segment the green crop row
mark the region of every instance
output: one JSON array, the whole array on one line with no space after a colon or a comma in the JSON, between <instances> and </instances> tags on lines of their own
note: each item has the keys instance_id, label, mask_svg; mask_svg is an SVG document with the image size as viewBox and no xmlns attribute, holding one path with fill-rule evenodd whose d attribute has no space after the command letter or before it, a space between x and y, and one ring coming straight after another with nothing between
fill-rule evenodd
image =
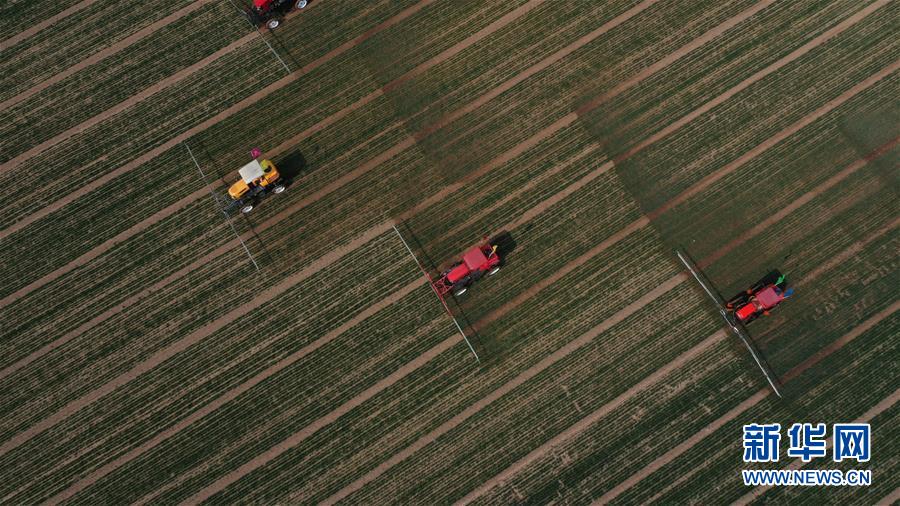
<instances>
[{"instance_id":1,"label":"green crop row","mask_svg":"<svg viewBox=\"0 0 900 506\"><path fill-rule=\"evenodd\" d=\"M49 16L54 16L79 3L81 0L41 1L12 0L0 6L0 19L4 20L0 28L0 39L5 39L23 31L35 23L39 22Z\"/></svg>"},{"instance_id":2,"label":"green crop row","mask_svg":"<svg viewBox=\"0 0 900 506\"><path fill-rule=\"evenodd\" d=\"M189 0L164 1L160 0L149 0L126 8L119 4L110 2L98 2L62 19L31 37L4 50L0 55L0 91L0 100L6 100L66 69L102 49L118 42L158 20L190 4ZM42 10L41 19L48 15L46 10ZM3 19L10 19L3 13Z\"/></svg>"},{"instance_id":3,"label":"green crop row","mask_svg":"<svg viewBox=\"0 0 900 506\"><path fill-rule=\"evenodd\" d=\"M163 90L152 97L42 153L29 161L34 173L33 184L41 189L28 199L12 199L3 209L3 225L8 226L26 215L52 203L104 174L188 128L192 124L212 115L211 111L230 105L251 94L267 80L267 76L250 67L238 67L237 62L264 48L261 43L252 43L210 64L208 72ZM232 68L233 85L224 87L219 84L221 72ZM1 177L10 183L17 174L8 172ZM7 190L5 196L12 197L11 190ZM66 177L59 175L65 169Z\"/></svg>"},{"instance_id":4,"label":"green crop row","mask_svg":"<svg viewBox=\"0 0 900 506\"><path fill-rule=\"evenodd\" d=\"M4 366L14 361L122 302L129 296L136 295L175 271L173 264L182 263L186 264L196 259L198 253L234 237L222 218L209 201L199 201L180 213L162 221L141 234L139 241L126 241L116 245L94 262L79 267L19 299L2 310L7 326L3 331ZM245 261L246 257L241 250L239 256L229 257L231 264ZM25 315L22 307L36 306Z\"/></svg>"},{"instance_id":5,"label":"green crop row","mask_svg":"<svg viewBox=\"0 0 900 506\"><path fill-rule=\"evenodd\" d=\"M465 406L489 393L541 358L544 354L572 339L625 304L629 294L610 294L608 289L615 281L599 276L592 283L606 283L606 289L585 290L586 297L575 297L573 291L562 291L529 301L507 319L506 324L518 339L508 344L505 355L488 358L493 364L475 374L467 364L472 359L447 352L366 403L366 408L347 415L335 426L327 428L280 458L280 464L272 464L243 481L243 485L234 488L235 494L261 481L276 483L273 472L285 476L301 474L311 477L307 484L321 494L336 484L335 479L348 480L348 473L356 473L397 451L450 417ZM582 318L555 325L553 329L535 328L533 319L516 317L534 310L534 306L547 308L550 313L563 309L564 302L560 299L567 301L573 314L584 314ZM605 266L600 257L584 266L583 272L577 272L559 284L569 284L580 273L602 271L620 271L621 266ZM633 279L634 290L648 289L658 281L645 270L643 279ZM374 418L387 423L374 430L366 421ZM350 456L359 452L364 448L378 449L349 461ZM328 484L312 481L312 476L325 473ZM607 304L598 304L598 299L606 299Z\"/></svg>"},{"instance_id":6,"label":"green crop row","mask_svg":"<svg viewBox=\"0 0 900 506\"><path fill-rule=\"evenodd\" d=\"M709 174L763 141L800 120L853 86L886 67L895 60L897 44L892 38L883 36L884 22L882 17L874 16L859 23L835 40L842 42L828 45L828 58L824 58L815 50L793 64L772 74L683 128L622 164L622 172L634 194L647 209L654 209ZM823 80L822 75L832 76Z\"/></svg>"},{"instance_id":7,"label":"green crop row","mask_svg":"<svg viewBox=\"0 0 900 506\"><path fill-rule=\"evenodd\" d=\"M162 348L166 340L173 341L198 328L208 318L197 314L201 308L187 307L175 307L176 314L166 308L157 308L155 313L145 314L141 320L140 325L155 325L159 327L158 331L143 329L143 340L135 341L127 332L123 334L119 328L109 328L109 323L89 333L90 340L85 341L85 336L54 352L54 356L67 351L69 355L83 354L89 350L93 355L83 364L106 374L119 374L129 369L140 359L142 354ZM43 362L29 369L27 374L16 376L16 394L5 400L4 409L18 409L23 418L50 414L61 406L49 399L64 399L101 385L105 380L94 376L73 382L64 374L60 365L47 360L48 364L58 373L53 380L35 384L31 382L30 378L43 376ZM199 288L197 296L203 296L202 290L211 291L221 302L215 304L215 299L210 300L204 310L208 312L221 307L219 314L233 308L235 304L223 305L229 301L219 294L233 292L239 296L231 300L247 300L246 296L240 298L241 291L214 282ZM353 275L342 273L345 288L360 285L359 274ZM80 360L70 358L66 365L83 376L85 370L78 368ZM24 422L21 418L9 416L5 421L4 429L9 430L9 425ZM13 402L33 404L39 399L40 410L33 411ZM184 335L168 327L183 325ZM149 338L158 332L162 334L157 341ZM314 311L317 306L322 311L321 306L311 305L307 311ZM279 314L270 307L265 314ZM274 285L272 281L262 280L270 286ZM320 273L316 275L320 279L326 274ZM292 289L300 291L302 284ZM251 341L259 337L250 334ZM241 319L236 324L240 328ZM33 389L25 386L33 384ZM349 274L354 270L346 269ZM106 369L113 364L112 370ZM95 376L102 376L98 371ZM346 257L343 262L349 261Z\"/></svg>"},{"instance_id":8,"label":"green crop row","mask_svg":"<svg viewBox=\"0 0 900 506\"><path fill-rule=\"evenodd\" d=\"M627 90L613 101L608 102L585 114L582 119L591 131L608 145L611 156L621 155L647 137L758 72L766 68L853 14L858 9L864 6L858 2L828 2L798 1L786 6L776 6L766 9L729 31L726 36L720 37L696 49L650 77L640 85Z\"/></svg>"},{"instance_id":9,"label":"green crop row","mask_svg":"<svg viewBox=\"0 0 900 506\"><path fill-rule=\"evenodd\" d=\"M626 391L631 385L664 365L705 337L700 331L714 332L716 323L712 318L702 318L698 299L676 311L666 310L690 294L690 287L685 285L642 308L638 313L598 337L596 344L568 357L474 416L431 445L394 468L377 483L348 498L353 501L382 502L391 487L399 500L409 502L442 502L458 499L467 491L493 476L531 450ZM639 419L616 423L617 431L611 432L608 424L603 453L611 456L633 454L636 450L632 435L647 438L667 433L666 428L653 425L673 423L670 404L659 410L654 404L675 396L697 396L700 386L675 372L653 387L653 400L631 405L631 411L643 411ZM703 357L680 368L692 380L701 371L723 361L721 344L717 354L707 351ZM576 475L576 469L553 476L567 482ZM661 312L672 318L664 321L655 316ZM418 479L409 473L417 468ZM418 487L410 487L412 481L418 481ZM547 498L533 497L543 503ZM691 339L683 338L689 332Z\"/></svg>"},{"instance_id":10,"label":"green crop row","mask_svg":"<svg viewBox=\"0 0 900 506\"><path fill-rule=\"evenodd\" d=\"M231 452L263 451L272 432L278 432L281 427L310 423L359 393L392 372L396 363L409 360L425 350L436 340L447 336L452 330L430 294L419 289L398 304L375 315L311 356L291 366L265 383L266 394L247 395L243 396L112 474L78 499L88 502L111 493L130 501L164 486L174 476L181 477L198 465L210 465L206 461ZM423 328L434 330L430 335L422 333ZM153 469L150 474L134 470ZM177 455L176 460L165 456Z\"/></svg>"},{"instance_id":11,"label":"green crop row","mask_svg":"<svg viewBox=\"0 0 900 506\"><path fill-rule=\"evenodd\" d=\"M900 319L895 315L860 335L851 343L796 379L798 395L789 402L772 400L757 404L703 439L675 460L654 473L621 498L620 503L628 505L640 497L664 488L675 477L690 471L694 473L690 480L676 488L668 490L658 500L665 502L678 502L688 497L701 501L717 500L732 502L750 490L740 481L740 469L750 467L741 461L740 454L741 425L748 423L781 423L784 428L795 422L806 421L831 423L851 421L884 398L894 393L896 389L889 374L870 375L871 368L883 368L887 365L881 358L896 352L896 345L887 337L896 332ZM787 438L783 438L781 450L781 467L794 459L786 459ZM887 488L881 488L883 496L897 483L887 475L881 475L889 483ZM708 456L726 446L733 449L729 452L722 452L715 459ZM877 424L874 428L877 439L879 430Z\"/></svg>"},{"instance_id":12,"label":"green crop row","mask_svg":"<svg viewBox=\"0 0 900 506\"><path fill-rule=\"evenodd\" d=\"M0 128L0 159L12 158L44 142L144 90L151 83L156 83L199 61L248 33L248 26L235 12L228 2L217 2L187 16L123 51L64 80L21 102L4 112L8 119Z\"/></svg>"},{"instance_id":13,"label":"green crop row","mask_svg":"<svg viewBox=\"0 0 900 506\"><path fill-rule=\"evenodd\" d=\"M97 449L111 451L137 437L147 438L159 430L160 424L171 423L182 413L193 410L306 344L368 305L416 275L415 269L409 269L411 261L397 264L397 272L384 271L360 284L360 276L367 266L359 258L380 258L390 253L403 253L392 237L387 236L376 249L366 247L318 277L296 287L272 302L262 316L250 316L250 327L265 329L269 337L263 343L255 333L246 334L248 321L239 321L174 358L149 374L44 435L50 443L35 442L43 451L41 457L33 460L33 465L41 466L50 461L47 454L64 455L108 432L100 428L108 426L110 431L121 428L123 414L129 421L151 414L143 424ZM242 396L245 403L271 402L276 406L282 404L278 392L288 392L278 384L285 381L294 386L301 377L304 399L318 391L330 395L339 395L341 390L329 384L329 375L340 374L346 381L356 377L347 373L347 368L360 363L360 347L372 349L378 341L353 342L345 335L265 382L267 395ZM317 304L325 293L365 290L367 294L359 298L356 307L339 304ZM64 446L51 449L53 442L73 434L81 435ZM82 463L76 463L68 471L76 475L83 472ZM414 327L421 324L421 318L410 313L409 323ZM380 344L390 350L391 340L379 334ZM417 290L417 300L432 302L431 309L438 310L433 301L422 297L423 292ZM389 318L379 317L380 322L399 321L398 313ZM365 331L371 323L368 319L358 330ZM313 397L308 400L316 406L323 400ZM347 361L343 367L338 356L344 356ZM234 423L239 420L230 415L225 418ZM424 345L416 341L409 344L415 347ZM324 367L323 371L317 373L309 370ZM271 408L251 412L267 413ZM300 377L290 371L304 372ZM90 429L83 428L90 420Z\"/></svg>"}]
</instances>

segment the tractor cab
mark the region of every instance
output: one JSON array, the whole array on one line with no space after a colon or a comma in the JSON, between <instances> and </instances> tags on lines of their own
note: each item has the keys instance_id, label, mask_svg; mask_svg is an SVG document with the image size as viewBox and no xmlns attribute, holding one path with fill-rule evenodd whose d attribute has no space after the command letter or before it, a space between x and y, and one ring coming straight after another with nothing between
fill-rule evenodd
<instances>
[{"instance_id":1,"label":"tractor cab","mask_svg":"<svg viewBox=\"0 0 900 506\"><path fill-rule=\"evenodd\" d=\"M248 213L253 209L258 200L264 197L269 193L281 193L285 188L280 174L273 162L267 159L260 161L255 159L239 169L240 179L229 187L228 194L234 205L240 206L243 213Z\"/></svg>"},{"instance_id":2,"label":"tractor cab","mask_svg":"<svg viewBox=\"0 0 900 506\"><path fill-rule=\"evenodd\" d=\"M457 296L461 295L467 291L468 287L483 276L496 274L500 269L501 258L497 252L497 247L489 244L485 244L470 249L464 253L461 260L442 273L439 279L434 282L435 289L442 295L451 291Z\"/></svg>"},{"instance_id":3,"label":"tractor cab","mask_svg":"<svg viewBox=\"0 0 900 506\"><path fill-rule=\"evenodd\" d=\"M761 315L768 315L770 310L774 308L793 293L793 288L785 288L786 284L785 277L777 271L773 271L748 289L734 297L726 303L726 309L733 312L739 321L746 324L754 320Z\"/></svg>"}]
</instances>

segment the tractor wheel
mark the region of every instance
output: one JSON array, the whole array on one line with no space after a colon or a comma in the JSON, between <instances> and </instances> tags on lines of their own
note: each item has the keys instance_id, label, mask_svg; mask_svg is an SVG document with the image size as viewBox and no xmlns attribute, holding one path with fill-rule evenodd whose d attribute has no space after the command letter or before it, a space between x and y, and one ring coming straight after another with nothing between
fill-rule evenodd
<instances>
[{"instance_id":1,"label":"tractor wheel","mask_svg":"<svg viewBox=\"0 0 900 506\"><path fill-rule=\"evenodd\" d=\"M285 189L285 186L283 185L278 185L273 188L273 193L278 194L282 193Z\"/></svg>"},{"instance_id":2,"label":"tractor wheel","mask_svg":"<svg viewBox=\"0 0 900 506\"><path fill-rule=\"evenodd\" d=\"M246 214L250 212L254 209L254 205L251 203L247 204L245 204L241 209L241 213Z\"/></svg>"},{"instance_id":3,"label":"tractor wheel","mask_svg":"<svg viewBox=\"0 0 900 506\"><path fill-rule=\"evenodd\" d=\"M296 4L295 5L297 9L302 9L306 7L308 3L308 1L306 0L297 0Z\"/></svg>"},{"instance_id":4,"label":"tractor wheel","mask_svg":"<svg viewBox=\"0 0 900 506\"><path fill-rule=\"evenodd\" d=\"M495 274L501 270L500 266L495 266L486 273L488 274L486 275L491 276Z\"/></svg>"},{"instance_id":5,"label":"tractor wheel","mask_svg":"<svg viewBox=\"0 0 900 506\"><path fill-rule=\"evenodd\" d=\"M276 19L272 19L266 22L266 27L270 30L274 30L280 25L280 21Z\"/></svg>"},{"instance_id":6,"label":"tractor wheel","mask_svg":"<svg viewBox=\"0 0 900 506\"><path fill-rule=\"evenodd\" d=\"M453 292L454 294L454 296L458 297L466 293L468 289L467 287L463 287L459 289L458 289Z\"/></svg>"}]
</instances>

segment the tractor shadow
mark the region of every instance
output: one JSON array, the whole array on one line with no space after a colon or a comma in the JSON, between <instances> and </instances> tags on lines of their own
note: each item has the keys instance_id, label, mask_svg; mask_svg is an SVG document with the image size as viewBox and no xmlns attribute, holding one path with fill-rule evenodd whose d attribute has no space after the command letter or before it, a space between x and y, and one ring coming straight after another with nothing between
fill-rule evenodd
<instances>
[{"instance_id":1,"label":"tractor shadow","mask_svg":"<svg viewBox=\"0 0 900 506\"><path fill-rule=\"evenodd\" d=\"M285 186L289 188L297 179L308 173L308 162L299 150L295 150L277 162L276 166L284 179Z\"/></svg>"},{"instance_id":2,"label":"tractor shadow","mask_svg":"<svg viewBox=\"0 0 900 506\"><path fill-rule=\"evenodd\" d=\"M281 56L288 62L291 69L291 73L295 72L303 67L291 50L284 43L279 35L277 28L275 31L269 30L263 30L264 33L267 33L273 47L280 57ZM281 18L283 22L287 12L281 14L280 18ZM289 10L291 5L289 2L288 6Z\"/></svg>"},{"instance_id":3,"label":"tractor shadow","mask_svg":"<svg viewBox=\"0 0 900 506\"><path fill-rule=\"evenodd\" d=\"M487 345L484 337L480 335L475 326L476 319L469 315L463 306L457 298L450 294L456 313L461 321L461 325L467 330L467 334L475 347L482 355L482 365L488 365L501 362L502 357L495 354L490 353L491 347ZM501 266L506 266L508 257L517 247L517 243L509 231L504 230L489 238L489 243L497 246L497 253L501 258Z\"/></svg>"},{"instance_id":4,"label":"tractor shadow","mask_svg":"<svg viewBox=\"0 0 900 506\"><path fill-rule=\"evenodd\" d=\"M501 265L505 265L507 261L507 257L516 249L517 243L510 232L504 230L489 239L490 244L497 246L497 252L501 258Z\"/></svg>"}]
</instances>

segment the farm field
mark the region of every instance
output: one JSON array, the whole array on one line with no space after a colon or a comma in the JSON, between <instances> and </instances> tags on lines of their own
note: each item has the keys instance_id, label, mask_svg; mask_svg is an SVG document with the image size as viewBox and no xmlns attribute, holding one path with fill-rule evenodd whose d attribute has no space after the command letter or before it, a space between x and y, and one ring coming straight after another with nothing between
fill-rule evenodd
<instances>
[{"instance_id":1,"label":"farm field","mask_svg":"<svg viewBox=\"0 0 900 506\"><path fill-rule=\"evenodd\" d=\"M900 3L889 0L621 0L596 2L399 0L314 0L287 15L276 30L253 30L230 0L148 1L123 10L118 2L15 0L0 8L0 275L0 500L0 504L545 504L888 504L900 502L900 256L900 37ZM726 299L776 268L796 293L746 330L781 387L777 397L749 353L674 253L685 250ZM787 458L787 427L796 422L872 424L872 459L864 463ZM497 238L503 269L448 301L449 316L410 252L434 275L483 238ZM246 214L221 212L227 189L256 146L288 177L287 189ZM870 486L766 488L743 485L742 469L872 470ZM780 462L754 465L742 461L742 425L781 423Z\"/></svg>"}]
</instances>

